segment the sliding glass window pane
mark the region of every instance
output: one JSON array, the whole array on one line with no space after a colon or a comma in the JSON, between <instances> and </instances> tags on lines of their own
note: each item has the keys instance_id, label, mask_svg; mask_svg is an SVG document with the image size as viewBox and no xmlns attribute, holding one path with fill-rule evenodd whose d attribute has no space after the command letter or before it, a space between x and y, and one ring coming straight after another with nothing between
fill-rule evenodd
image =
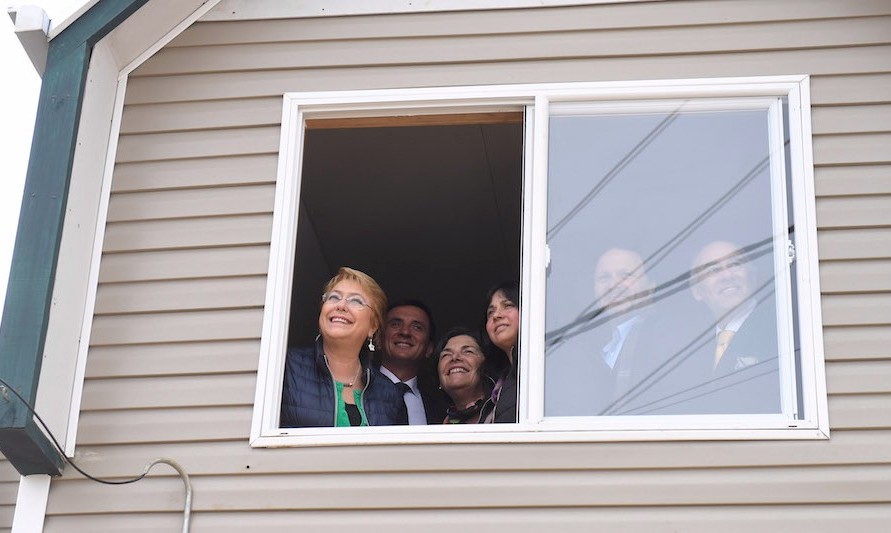
<instances>
[{"instance_id":1,"label":"sliding glass window pane","mask_svg":"<svg viewBox=\"0 0 891 533\"><path fill-rule=\"evenodd\" d=\"M645 112L562 111L555 104L549 128L548 244L552 255L547 278L545 416L782 413L779 359L791 360L791 334L790 286L785 258L786 226L783 176L771 176L771 157L782 157L782 146L770 150L771 117L767 105L737 105L724 110L688 104L681 110L665 107Z\"/></svg>"}]
</instances>

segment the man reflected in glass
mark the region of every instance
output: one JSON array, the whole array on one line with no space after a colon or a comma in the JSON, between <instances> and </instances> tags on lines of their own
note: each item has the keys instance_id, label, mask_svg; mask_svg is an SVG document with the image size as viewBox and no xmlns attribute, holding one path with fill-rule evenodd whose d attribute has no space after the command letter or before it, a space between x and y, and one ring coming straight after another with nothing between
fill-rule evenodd
<instances>
[{"instance_id":1,"label":"man reflected in glass","mask_svg":"<svg viewBox=\"0 0 891 533\"><path fill-rule=\"evenodd\" d=\"M649 315L648 308L652 302L654 284L647 275L642 258L636 251L620 248L612 248L603 253L596 263L594 285L596 301L603 310L601 317L606 320L599 339L594 345L595 351L594 357L598 364L597 381L592 397L594 414L607 414L615 408L614 402L622 397L641 379L648 373L650 364L645 354L639 352L639 342Z\"/></svg>"},{"instance_id":2,"label":"man reflected in glass","mask_svg":"<svg viewBox=\"0 0 891 533\"><path fill-rule=\"evenodd\" d=\"M701 349L691 355L689 363L682 366L690 373L682 379L692 379L686 411L698 413L770 413L780 412L779 395L777 323L773 285L770 281L760 284L746 255L736 244L725 241L714 241L702 247L694 258L691 279L691 291L693 298L707 308L713 320L713 327L705 333L707 341Z\"/></svg>"}]
</instances>

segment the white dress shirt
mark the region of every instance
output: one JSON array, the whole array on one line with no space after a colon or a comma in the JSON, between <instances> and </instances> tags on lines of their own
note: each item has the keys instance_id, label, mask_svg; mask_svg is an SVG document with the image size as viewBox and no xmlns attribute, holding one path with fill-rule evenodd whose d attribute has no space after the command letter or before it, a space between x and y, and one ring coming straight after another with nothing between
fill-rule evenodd
<instances>
[{"instance_id":1,"label":"white dress shirt","mask_svg":"<svg viewBox=\"0 0 891 533\"><path fill-rule=\"evenodd\" d=\"M416 376L404 382L410 387L411 392L405 392L403 395L408 414L408 420L410 425L426 425L427 421L426 414L423 402L418 386L418 380ZM380 372L387 377L394 383L401 383L400 379L385 367L381 365Z\"/></svg>"}]
</instances>

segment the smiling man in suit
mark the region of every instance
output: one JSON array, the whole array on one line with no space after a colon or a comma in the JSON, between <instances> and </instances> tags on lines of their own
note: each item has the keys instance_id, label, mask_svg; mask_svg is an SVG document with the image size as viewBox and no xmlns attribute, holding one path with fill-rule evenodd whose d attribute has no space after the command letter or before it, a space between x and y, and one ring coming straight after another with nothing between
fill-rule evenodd
<instances>
[{"instance_id":1,"label":"smiling man in suit","mask_svg":"<svg viewBox=\"0 0 891 533\"><path fill-rule=\"evenodd\" d=\"M690 359L690 364L685 365L693 381L695 398L691 400L692 412L717 413L768 413L779 412L778 343L776 309L772 282L764 285L768 290L757 291L757 280L750 261L736 244L725 241L714 241L703 247L694 258L691 280L691 291L694 298L706 306L714 320L709 342ZM756 291L764 295L756 298Z\"/></svg>"}]
</instances>

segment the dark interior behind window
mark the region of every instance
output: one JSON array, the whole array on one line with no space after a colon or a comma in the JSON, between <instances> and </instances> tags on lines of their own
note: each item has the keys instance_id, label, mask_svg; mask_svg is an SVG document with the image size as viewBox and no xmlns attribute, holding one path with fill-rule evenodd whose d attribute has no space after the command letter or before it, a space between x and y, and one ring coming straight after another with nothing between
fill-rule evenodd
<instances>
[{"instance_id":1,"label":"dark interior behind window","mask_svg":"<svg viewBox=\"0 0 891 533\"><path fill-rule=\"evenodd\" d=\"M478 326L483 316L485 291L499 280L519 278L523 129L520 112L457 119L427 120L428 126L394 117L389 121L310 121L305 135L296 254L288 345L308 345L318 332L318 301L324 284L341 265L357 268L376 278L392 301L417 297L432 307L439 330L458 324Z\"/></svg>"}]
</instances>

